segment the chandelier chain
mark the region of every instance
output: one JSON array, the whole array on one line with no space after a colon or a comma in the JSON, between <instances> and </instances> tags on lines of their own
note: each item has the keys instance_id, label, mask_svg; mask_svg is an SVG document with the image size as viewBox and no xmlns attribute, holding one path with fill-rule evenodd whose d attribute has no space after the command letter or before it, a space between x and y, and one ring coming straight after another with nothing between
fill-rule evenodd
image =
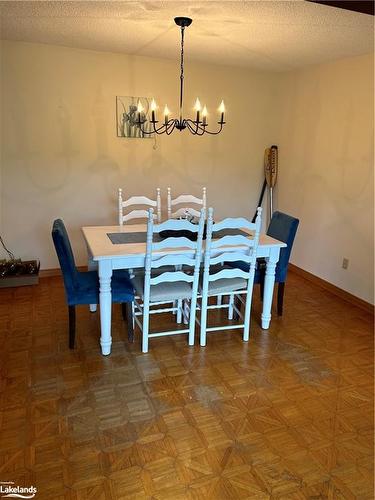
<instances>
[{"instance_id":1,"label":"chandelier chain","mask_svg":"<svg viewBox=\"0 0 375 500\"><path fill-rule=\"evenodd\" d=\"M185 27L181 25L181 51L180 72L180 123L182 123L182 117L183 109L182 111L183 103L183 91L184 71L184 31Z\"/></svg>"}]
</instances>

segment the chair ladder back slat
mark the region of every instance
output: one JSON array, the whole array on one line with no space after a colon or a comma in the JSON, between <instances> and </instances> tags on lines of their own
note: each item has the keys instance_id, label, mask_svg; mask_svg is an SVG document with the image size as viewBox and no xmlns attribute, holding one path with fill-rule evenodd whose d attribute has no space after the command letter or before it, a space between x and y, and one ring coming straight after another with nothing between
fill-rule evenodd
<instances>
[{"instance_id":1,"label":"chair ladder back slat","mask_svg":"<svg viewBox=\"0 0 375 500\"><path fill-rule=\"evenodd\" d=\"M219 279L236 278L241 278L248 279L248 277L249 273L240 269L236 268L232 268L230 269L224 269L213 274L209 274L208 278L210 282L215 281Z\"/></svg>"},{"instance_id":2,"label":"chair ladder back slat","mask_svg":"<svg viewBox=\"0 0 375 500\"><path fill-rule=\"evenodd\" d=\"M152 261L152 268L159 268L163 266L178 266L183 265L193 267L195 264L195 258L190 257L184 254L182 255L177 253L173 254L172 253L168 255L163 255L162 257L156 258L157 254L153 254Z\"/></svg>"},{"instance_id":3,"label":"chair ladder back slat","mask_svg":"<svg viewBox=\"0 0 375 500\"><path fill-rule=\"evenodd\" d=\"M122 202L122 204L123 208L124 208L135 205L145 205L153 207L157 207L157 201L152 200L144 196L133 196Z\"/></svg>"},{"instance_id":4,"label":"chair ladder back slat","mask_svg":"<svg viewBox=\"0 0 375 500\"><path fill-rule=\"evenodd\" d=\"M212 252L210 258L210 263L212 266L220 264L223 262L235 262L239 261L244 262L250 264L252 257L252 253L246 253L246 249L242 252L238 251L228 252L224 252L217 254L219 255L212 256Z\"/></svg>"},{"instance_id":5,"label":"chair ladder back slat","mask_svg":"<svg viewBox=\"0 0 375 500\"><path fill-rule=\"evenodd\" d=\"M193 195L183 194L181 195L180 195L176 198L172 200L171 201L171 205L173 206L184 203L192 203L200 205L203 205L203 199L198 198Z\"/></svg>"},{"instance_id":6,"label":"chair ladder back slat","mask_svg":"<svg viewBox=\"0 0 375 500\"><path fill-rule=\"evenodd\" d=\"M122 222L126 222L129 220L131 220L141 218L146 218L148 215L148 211L146 210L134 210L123 216L122 220L124 221ZM154 213L153 216L154 220L156 217L156 216Z\"/></svg>"},{"instance_id":7,"label":"chair ladder back slat","mask_svg":"<svg viewBox=\"0 0 375 500\"><path fill-rule=\"evenodd\" d=\"M152 244L153 251L159 252L166 249L177 249L188 248L194 250L196 246L196 242L191 240L186 237L170 237L160 241L156 242Z\"/></svg>"},{"instance_id":8,"label":"chair ladder back slat","mask_svg":"<svg viewBox=\"0 0 375 500\"><path fill-rule=\"evenodd\" d=\"M155 225L153 231L157 233L164 231L179 231L184 230L189 231L194 233L198 233L199 228L199 224L194 224L186 220L178 220L170 219L159 224Z\"/></svg>"},{"instance_id":9,"label":"chair ladder back slat","mask_svg":"<svg viewBox=\"0 0 375 500\"><path fill-rule=\"evenodd\" d=\"M211 245L211 249L215 249L233 246L241 246L247 248L254 247L255 242L253 237L247 237L243 235L226 235L216 240L212 240ZM214 237L214 230L213 235Z\"/></svg>"},{"instance_id":10,"label":"chair ladder back slat","mask_svg":"<svg viewBox=\"0 0 375 500\"><path fill-rule=\"evenodd\" d=\"M170 282L179 282L177 281L193 282L194 278L194 276L186 273L182 271L178 271L172 272L174 271L170 272L166 272L154 277L150 278L150 284L153 285L161 283Z\"/></svg>"},{"instance_id":11,"label":"chair ladder back slat","mask_svg":"<svg viewBox=\"0 0 375 500\"><path fill-rule=\"evenodd\" d=\"M253 223L243 217L239 217L237 218L226 218L215 224L213 228L213 232L219 231L223 229L246 229L252 231L256 230L256 223Z\"/></svg>"},{"instance_id":12,"label":"chair ladder back slat","mask_svg":"<svg viewBox=\"0 0 375 500\"><path fill-rule=\"evenodd\" d=\"M182 194L176 197L177 198L172 198L171 188L168 186L167 194L168 219L175 218L186 215L187 214L192 215L198 218L200 217L200 211L196 208L197 204L201 208L206 211L207 199L207 192L206 187L202 187L202 198L189 194ZM180 205L186 205L179 208L173 212L172 208ZM190 205L196 205L192 207Z\"/></svg>"},{"instance_id":13,"label":"chair ladder back slat","mask_svg":"<svg viewBox=\"0 0 375 500\"><path fill-rule=\"evenodd\" d=\"M118 190L118 219L119 225L123 225L126 222L133 220L133 219L146 218L148 217L148 208L152 207L156 209L156 214L152 217L159 222L161 222L161 203L160 188L157 188L156 193L156 200L153 200L145 196L132 196L124 201L123 197L123 193L121 187ZM137 207L137 208L127 213L124 213L124 209L129 209L129 207ZM144 206L146 208L141 209L140 206Z\"/></svg>"}]
</instances>

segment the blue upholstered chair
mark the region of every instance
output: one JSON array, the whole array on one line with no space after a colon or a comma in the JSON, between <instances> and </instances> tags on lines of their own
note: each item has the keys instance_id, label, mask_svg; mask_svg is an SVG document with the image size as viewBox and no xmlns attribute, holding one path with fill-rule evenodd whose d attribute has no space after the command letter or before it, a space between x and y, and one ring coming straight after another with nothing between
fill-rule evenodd
<instances>
[{"instance_id":1,"label":"blue upholstered chair","mask_svg":"<svg viewBox=\"0 0 375 500\"><path fill-rule=\"evenodd\" d=\"M279 260L276 266L275 275L275 283L278 283L277 300L277 311L279 316L281 316L283 311L283 303L285 284L290 256L297 229L299 224L299 220L291 216L277 211L273 213L272 218L266 234L272 237L287 244L287 247L281 249ZM263 291L266 267L265 259L258 259L254 282L256 284L260 284L261 288L261 299L263 296ZM246 264L241 262L237 262L232 264L245 270Z\"/></svg>"},{"instance_id":2,"label":"blue upholstered chair","mask_svg":"<svg viewBox=\"0 0 375 500\"><path fill-rule=\"evenodd\" d=\"M68 235L64 223L60 218L54 221L52 229L52 237L62 272L69 311L69 347L73 350L75 339L75 327L76 321L75 306L83 304L95 304L99 303L99 281L97 271L79 272L76 267L74 257ZM133 331L133 324L131 314L131 307L126 307L126 303L131 303L134 299L134 291L127 271L120 270L113 273L111 285L112 291L112 302L121 303L124 320L127 315L128 329L128 336L132 341Z\"/></svg>"},{"instance_id":3,"label":"blue upholstered chair","mask_svg":"<svg viewBox=\"0 0 375 500\"><path fill-rule=\"evenodd\" d=\"M281 249L279 260L276 266L275 277L275 283L278 283L277 298L277 311L279 316L281 316L283 311L283 304L285 284L290 256L299 223L299 219L293 217L284 213L277 211L273 213L270 224L266 234L272 237L287 244L287 247ZM263 297L263 289L265 274L265 266L260 265L255 279L255 283L260 283Z\"/></svg>"}]
</instances>

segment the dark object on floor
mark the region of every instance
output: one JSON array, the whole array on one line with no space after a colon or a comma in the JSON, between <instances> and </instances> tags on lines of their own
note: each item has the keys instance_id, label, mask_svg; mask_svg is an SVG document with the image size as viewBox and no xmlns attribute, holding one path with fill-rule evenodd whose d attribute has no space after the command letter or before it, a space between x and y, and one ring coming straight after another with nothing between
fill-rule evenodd
<instances>
[{"instance_id":1,"label":"dark object on floor","mask_svg":"<svg viewBox=\"0 0 375 500\"><path fill-rule=\"evenodd\" d=\"M20 259L13 259L7 260L0 261L0 288L20 286L34 285L39 282L39 269L40 265L38 260L23 261Z\"/></svg>"}]
</instances>

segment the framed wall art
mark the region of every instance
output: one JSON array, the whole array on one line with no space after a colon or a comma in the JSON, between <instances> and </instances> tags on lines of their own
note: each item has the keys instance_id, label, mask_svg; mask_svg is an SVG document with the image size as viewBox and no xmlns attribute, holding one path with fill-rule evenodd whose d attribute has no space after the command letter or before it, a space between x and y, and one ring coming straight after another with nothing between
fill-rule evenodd
<instances>
[{"instance_id":1,"label":"framed wall art","mask_svg":"<svg viewBox=\"0 0 375 500\"><path fill-rule=\"evenodd\" d=\"M144 129L151 131L150 120L150 104L149 99L145 97L125 96L116 96L116 110L117 132L117 137L130 138L152 138L153 134L144 133L137 124L138 116L137 106L139 101L142 104L143 110L140 114L140 118Z\"/></svg>"}]
</instances>

